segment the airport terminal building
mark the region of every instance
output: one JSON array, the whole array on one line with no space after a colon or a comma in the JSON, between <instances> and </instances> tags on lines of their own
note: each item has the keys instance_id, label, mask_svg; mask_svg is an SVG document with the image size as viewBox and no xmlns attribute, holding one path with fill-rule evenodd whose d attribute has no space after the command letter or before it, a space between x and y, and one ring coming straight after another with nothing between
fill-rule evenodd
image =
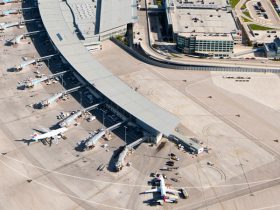
<instances>
[{"instance_id":1,"label":"airport terminal building","mask_svg":"<svg viewBox=\"0 0 280 210\"><path fill-rule=\"evenodd\" d=\"M80 40L85 40L86 43L93 42L99 42L107 39L114 35L121 34L125 34L127 30L127 25L135 23L137 20L137 5L136 0L78 0L80 1L72 0L66 1L61 1L59 5L64 18L69 28L77 35Z\"/></svg>"},{"instance_id":2,"label":"airport terminal building","mask_svg":"<svg viewBox=\"0 0 280 210\"><path fill-rule=\"evenodd\" d=\"M234 42L231 36L227 34L223 35L208 34L208 35L202 34L204 35L198 34L190 34L186 36L185 34L178 34L176 38L177 45L177 49L178 49L184 53L189 54L199 54L199 55L207 57L207 56L214 57L225 57L230 56L233 50Z\"/></svg>"},{"instance_id":3,"label":"airport terminal building","mask_svg":"<svg viewBox=\"0 0 280 210\"><path fill-rule=\"evenodd\" d=\"M166 8L167 24L173 33L173 37L177 45L177 49L183 53L206 57L226 57L231 56L235 44L241 44L241 32L237 27L230 8L225 0L218 0L212 1L206 0L202 2L194 1L184 1L166 0Z\"/></svg>"},{"instance_id":4,"label":"airport terminal building","mask_svg":"<svg viewBox=\"0 0 280 210\"><path fill-rule=\"evenodd\" d=\"M179 119L171 113L163 109L132 89L126 84L92 57L91 53L86 49L85 45L79 36L81 35L77 30L77 26L83 26L78 29L86 29L82 22L78 24L72 24L79 19L79 14L85 14L84 9L79 9L83 13L75 13L72 4L71 8L75 15L73 19L68 5L70 1L65 2L57 0L40 0L38 5L42 21L50 39L55 49L59 52L62 59L69 64L70 69L73 69L75 76L91 89L96 97L104 100L101 101L106 101L106 106L122 119L129 120L135 123L153 136L157 140L163 136L167 137L176 134L175 128L179 123ZM99 39L110 37L114 33L118 33L124 23L124 25L131 24L135 19L133 15L134 6L130 4L135 0L102 0L101 3L106 1L106 5L111 3L111 8L106 8L104 13L108 16L103 18L106 23L103 27L102 33L98 33ZM110 16L109 12L112 7L118 3L119 11L111 11L110 14L117 14L121 17L123 13L127 13L126 18L122 19L122 24L115 20L119 16L114 17ZM190 148L196 153L202 153L203 147L192 142ZM177 137L180 141L185 142L188 146L190 140L184 137ZM92 1L83 0L84 3L98 3L96 0ZM119 27L115 28L107 27L118 23ZM127 11L121 10L122 6L126 7ZM86 7L88 4L82 4L82 8ZM76 6L76 2L72 0L72 3ZM65 17L66 13L70 16ZM82 36L84 31L81 30Z\"/></svg>"},{"instance_id":5,"label":"airport terminal building","mask_svg":"<svg viewBox=\"0 0 280 210\"><path fill-rule=\"evenodd\" d=\"M271 43L265 43L264 46L265 53L266 57L271 59L275 59L279 60L280 58L280 39L278 38L277 38Z\"/></svg>"}]
</instances>

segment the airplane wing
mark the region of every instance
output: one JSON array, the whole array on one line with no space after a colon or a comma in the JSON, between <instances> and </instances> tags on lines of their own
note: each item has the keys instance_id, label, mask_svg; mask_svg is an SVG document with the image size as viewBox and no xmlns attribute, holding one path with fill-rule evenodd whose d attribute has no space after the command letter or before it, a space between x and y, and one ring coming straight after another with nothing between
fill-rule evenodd
<instances>
[{"instance_id":1,"label":"airplane wing","mask_svg":"<svg viewBox=\"0 0 280 210\"><path fill-rule=\"evenodd\" d=\"M168 193L175 194L180 192L178 190L168 189L167 187L166 192Z\"/></svg>"},{"instance_id":2,"label":"airplane wing","mask_svg":"<svg viewBox=\"0 0 280 210\"><path fill-rule=\"evenodd\" d=\"M178 202L177 199L164 198L163 201L163 202L168 203L177 203Z\"/></svg>"},{"instance_id":3,"label":"airplane wing","mask_svg":"<svg viewBox=\"0 0 280 210\"><path fill-rule=\"evenodd\" d=\"M148 190L143 193L149 193L160 192L160 189L159 188L155 188L155 189Z\"/></svg>"},{"instance_id":4,"label":"airplane wing","mask_svg":"<svg viewBox=\"0 0 280 210\"><path fill-rule=\"evenodd\" d=\"M51 132L50 131L50 129L43 127L39 129L41 130L41 131L45 133Z\"/></svg>"},{"instance_id":5,"label":"airplane wing","mask_svg":"<svg viewBox=\"0 0 280 210\"><path fill-rule=\"evenodd\" d=\"M43 134L46 133L50 132L51 131L47 128L42 127L39 129L32 129L38 132Z\"/></svg>"}]
</instances>

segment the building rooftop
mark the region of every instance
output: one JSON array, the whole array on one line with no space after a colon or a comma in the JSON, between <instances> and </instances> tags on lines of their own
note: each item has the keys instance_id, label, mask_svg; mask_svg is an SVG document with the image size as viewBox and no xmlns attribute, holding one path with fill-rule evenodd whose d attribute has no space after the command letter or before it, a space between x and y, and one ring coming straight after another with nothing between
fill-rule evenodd
<instances>
[{"instance_id":1,"label":"building rooftop","mask_svg":"<svg viewBox=\"0 0 280 210\"><path fill-rule=\"evenodd\" d=\"M135 9L137 5L136 0L130 1L132 0L109 0L103 1L105 0L101 1L101 11L100 30L99 28L100 33L105 32L114 28L125 25L132 20L133 20L134 23L137 19L137 14L133 13L138 10Z\"/></svg>"},{"instance_id":2,"label":"building rooftop","mask_svg":"<svg viewBox=\"0 0 280 210\"><path fill-rule=\"evenodd\" d=\"M77 1L75 0L68 0L66 1L60 1L60 7L66 23L67 23L69 28L80 37L84 38L88 42L98 42L100 33L106 32L119 27L124 26L128 23L136 21L135 14L136 8L133 8L133 1L129 0L108 0L104 1L82 0Z\"/></svg>"},{"instance_id":3,"label":"building rooftop","mask_svg":"<svg viewBox=\"0 0 280 210\"><path fill-rule=\"evenodd\" d=\"M173 27L174 34L175 33L226 33L237 32L237 28L234 20L231 14L227 12L222 10L202 9L175 9L171 11L171 16Z\"/></svg>"},{"instance_id":4,"label":"building rooftop","mask_svg":"<svg viewBox=\"0 0 280 210\"><path fill-rule=\"evenodd\" d=\"M90 39L96 35L97 35L96 30L96 25L97 19L96 15L97 11L97 3L96 1L88 0L79 0L78 2L74 0L68 0L66 5L66 3L62 1L60 3L60 7L65 21L70 29L71 30L75 33L80 32L80 33L84 39Z\"/></svg>"},{"instance_id":5,"label":"building rooftop","mask_svg":"<svg viewBox=\"0 0 280 210\"><path fill-rule=\"evenodd\" d=\"M63 15L60 0L39 0L39 9L44 26L54 44L62 55L77 72L90 84L104 95L104 96L139 120L143 122L152 128L168 136L172 133L179 122L179 119L170 113L156 105L137 92L133 90L93 58L89 52L85 48L81 42L68 25Z\"/></svg>"},{"instance_id":6,"label":"building rooftop","mask_svg":"<svg viewBox=\"0 0 280 210\"><path fill-rule=\"evenodd\" d=\"M179 35L187 37L196 37L196 40L204 40L221 41L233 41L233 39L231 35L229 34L212 34L196 33L179 33Z\"/></svg>"},{"instance_id":7,"label":"building rooftop","mask_svg":"<svg viewBox=\"0 0 280 210\"><path fill-rule=\"evenodd\" d=\"M226 0L172 0L175 7L176 6L177 8L181 7L198 8L219 8L226 7L228 5Z\"/></svg>"}]
</instances>

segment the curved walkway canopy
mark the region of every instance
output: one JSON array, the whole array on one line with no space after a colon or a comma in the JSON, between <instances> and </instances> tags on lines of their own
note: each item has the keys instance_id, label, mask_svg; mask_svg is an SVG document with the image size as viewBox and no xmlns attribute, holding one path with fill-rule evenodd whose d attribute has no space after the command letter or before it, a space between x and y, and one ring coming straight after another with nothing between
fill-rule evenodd
<instances>
[{"instance_id":1,"label":"curved walkway canopy","mask_svg":"<svg viewBox=\"0 0 280 210\"><path fill-rule=\"evenodd\" d=\"M62 4L66 3L60 0L59 0L38 0L41 17L44 25L52 41L61 54L78 73L106 97L120 107L139 120L157 131L162 133L167 136L171 135L179 122L178 118L148 100L143 96L133 90L93 58L77 37L74 31L71 31L62 13Z\"/></svg>"}]
</instances>

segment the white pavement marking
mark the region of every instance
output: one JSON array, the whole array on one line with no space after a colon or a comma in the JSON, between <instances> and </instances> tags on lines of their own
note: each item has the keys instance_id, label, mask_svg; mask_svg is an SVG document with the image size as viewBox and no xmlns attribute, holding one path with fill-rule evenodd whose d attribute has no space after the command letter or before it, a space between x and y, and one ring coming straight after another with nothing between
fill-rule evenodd
<instances>
[{"instance_id":1,"label":"white pavement marking","mask_svg":"<svg viewBox=\"0 0 280 210\"><path fill-rule=\"evenodd\" d=\"M74 196L70 194L65 193L47 185L37 181L38 180L33 180L31 181L39 185L57 193L70 197L81 200L82 201L106 207L116 209L127 210L131 210L129 209L118 207L113 206L104 204L102 203L95 202L90 200L79 198L81 197ZM18 170L10 166L4 162L0 159L0 162L5 166L16 173L17 174L28 179L32 179L32 178L27 176Z\"/></svg>"},{"instance_id":2,"label":"white pavement marking","mask_svg":"<svg viewBox=\"0 0 280 210\"><path fill-rule=\"evenodd\" d=\"M11 160L22 164L25 165L39 169L47 172L69 177L73 178L87 181L103 183L115 185L119 185L133 187L138 187L149 188L152 186L147 185L143 185L131 184L115 182L111 182L99 180L87 178L85 177L75 176L68 174L62 173L55 171L46 169L32 164L28 163L22 161L11 157L6 155L2 155L2 157L6 157L6 158ZM252 182L248 182L232 184L220 185L213 185L195 186L187 187L189 186L172 187L178 189L182 188L191 189L198 189L217 188L228 187L237 186L241 186L250 184L251 185L280 180L280 177L275 177L277 178L270 179L260 180ZM8 167L10 168L9 166L0 159L0 161ZM27 178L32 179L32 178L27 177Z\"/></svg>"}]
</instances>

